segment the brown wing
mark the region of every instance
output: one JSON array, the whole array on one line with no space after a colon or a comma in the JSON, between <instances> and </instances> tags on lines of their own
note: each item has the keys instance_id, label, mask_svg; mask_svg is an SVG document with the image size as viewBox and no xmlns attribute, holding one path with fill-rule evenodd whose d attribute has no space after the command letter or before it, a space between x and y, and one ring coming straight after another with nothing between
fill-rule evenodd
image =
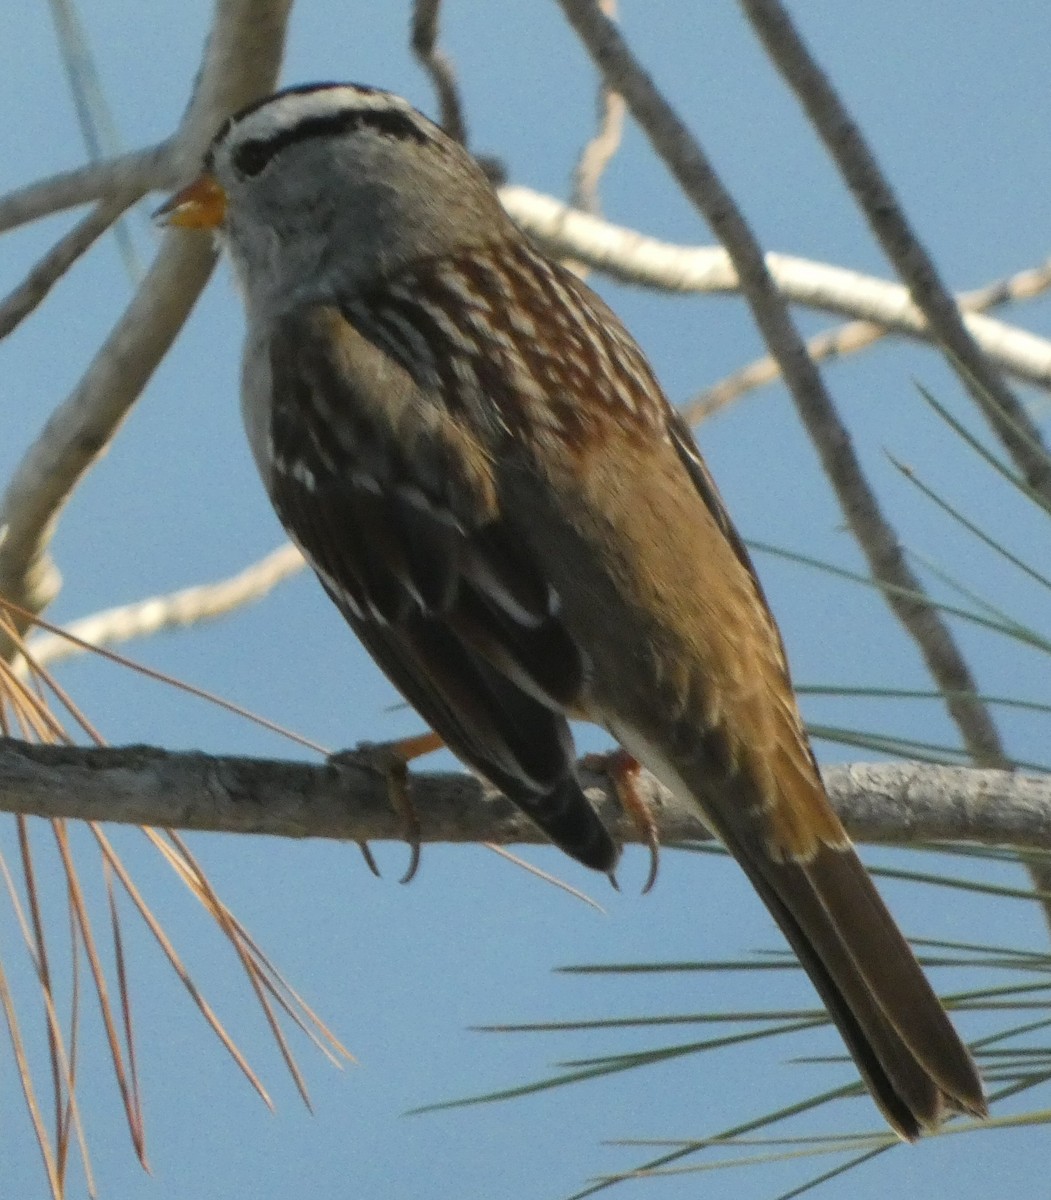
<instances>
[{"instance_id":1,"label":"brown wing","mask_svg":"<svg viewBox=\"0 0 1051 1200\"><path fill-rule=\"evenodd\" d=\"M608 871L616 859L615 847L574 777L573 745L565 714L583 687L584 657L559 619L559 603L495 501L484 455L434 399L424 399L404 373L334 307L316 307L284 317L272 335L268 486L277 514L316 571L329 595L388 677L452 750L508 795L564 850L588 865Z\"/></svg>"}]
</instances>

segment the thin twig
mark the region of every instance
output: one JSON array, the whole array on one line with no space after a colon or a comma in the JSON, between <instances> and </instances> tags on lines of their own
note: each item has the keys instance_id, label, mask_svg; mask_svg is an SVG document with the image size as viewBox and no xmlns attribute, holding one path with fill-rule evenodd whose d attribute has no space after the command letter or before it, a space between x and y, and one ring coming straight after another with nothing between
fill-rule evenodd
<instances>
[{"instance_id":1,"label":"thin twig","mask_svg":"<svg viewBox=\"0 0 1051 1200\"><path fill-rule=\"evenodd\" d=\"M1030 485L1051 501L1051 460L1037 425L984 356L969 333L950 291L945 286L932 257L909 223L891 185L881 169L872 150L829 79L809 51L779 0L741 0L741 6L771 59L795 93L888 258L892 262L962 382Z\"/></svg>"},{"instance_id":2,"label":"thin twig","mask_svg":"<svg viewBox=\"0 0 1051 1200\"><path fill-rule=\"evenodd\" d=\"M95 163L88 164L29 184L0 197L0 233L64 210L126 192L144 194L148 191L168 189L178 183L185 166L178 159L170 140Z\"/></svg>"},{"instance_id":3,"label":"thin twig","mask_svg":"<svg viewBox=\"0 0 1051 1200\"><path fill-rule=\"evenodd\" d=\"M692 424L706 420L745 394L780 379L780 370L773 358L766 356L756 360L699 393L680 407L684 417ZM1011 276L957 296L957 303L965 313L983 312L1000 305L1032 299L1051 288L1051 259L1040 267L1026 269ZM892 333L889 327L865 320L853 321L816 335L807 342L808 353L815 362L840 358L866 349ZM984 339L971 327L971 331L985 351ZM1010 372L1012 367L1001 359L997 364ZM989 354L992 360L997 361L997 355Z\"/></svg>"},{"instance_id":4,"label":"thin twig","mask_svg":"<svg viewBox=\"0 0 1051 1200\"><path fill-rule=\"evenodd\" d=\"M221 617L263 598L280 583L302 569L305 564L299 551L288 543L230 578L181 590L101 611L69 623L62 633L41 633L29 639L28 649L36 666L51 664L87 652L94 647L117 644L153 635L164 630L185 627Z\"/></svg>"},{"instance_id":5,"label":"thin twig","mask_svg":"<svg viewBox=\"0 0 1051 1200\"><path fill-rule=\"evenodd\" d=\"M141 193L126 192L113 195L102 200L71 230L54 245L34 266L23 281L0 302L0 339L6 337L30 314L39 306L54 285L127 208L140 198Z\"/></svg>"},{"instance_id":6,"label":"thin twig","mask_svg":"<svg viewBox=\"0 0 1051 1200\"><path fill-rule=\"evenodd\" d=\"M603 86L599 98L599 126L597 131L584 147L574 170L571 203L580 210L596 215L600 213L598 189L600 178L620 147L626 109L623 98L617 93Z\"/></svg>"},{"instance_id":7,"label":"thin twig","mask_svg":"<svg viewBox=\"0 0 1051 1200\"><path fill-rule=\"evenodd\" d=\"M89 159L99 161L118 153L121 143L116 124L105 94L98 65L91 50L87 34L75 0L48 0L68 85ZM114 222L115 239L128 276L133 285L139 282L143 273L143 266L135 245L130 223L122 217Z\"/></svg>"},{"instance_id":8,"label":"thin twig","mask_svg":"<svg viewBox=\"0 0 1051 1200\"><path fill-rule=\"evenodd\" d=\"M597 216L601 213L599 186L603 173L619 149L622 139L626 106L622 97L608 86L604 80L600 80L597 98L597 111L598 125L595 133L582 148L573 172L569 203L573 208ZM563 258L562 263L582 279L586 279L590 268L578 259ZM598 0L603 11L613 20L617 17L617 0Z\"/></svg>"},{"instance_id":9,"label":"thin twig","mask_svg":"<svg viewBox=\"0 0 1051 1200\"><path fill-rule=\"evenodd\" d=\"M413 7L411 45L414 54L429 75L439 103L440 123L446 133L464 146L468 145L468 132L454 66L451 58L438 45L440 0L415 0Z\"/></svg>"},{"instance_id":10,"label":"thin twig","mask_svg":"<svg viewBox=\"0 0 1051 1200\"><path fill-rule=\"evenodd\" d=\"M582 150L574 170L570 202L574 208L598 216L601 211L598 189L602 175L620 147L626 108L623 98L603 80L600 84L597 100L598 112L598 129ZM617 18L617 0L599 0L600 7L612 20Z\"/></svg>"}]
</instances>

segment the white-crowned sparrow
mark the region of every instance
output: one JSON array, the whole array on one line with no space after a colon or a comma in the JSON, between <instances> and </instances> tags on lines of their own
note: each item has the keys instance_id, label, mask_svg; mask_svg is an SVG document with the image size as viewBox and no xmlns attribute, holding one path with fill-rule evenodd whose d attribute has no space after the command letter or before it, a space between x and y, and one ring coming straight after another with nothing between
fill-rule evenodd
<instances>
[{"instance_id":1,"label":"white-crowned sparrow","mask_svg":"<svg viewBox=\"0 0 1051 1200\"><path fill-rule=\"evenodd\" d=\"M481 170L462 148L398 96L361 86L321 85L289 89L238 113L215 135L201 176L161 210L170 225L218 229L241 286L249 324L243 366L243 411L254 455L276 511L338 608L397 687L458 755L504 791L567 852L599 870L612 868L616 848L576 782L568 715L599 723L680 797L693 803L740 863L812 978L888 1122L906 1139L938 1124L948 1110L985 1113L978 1072L828 804L796 705L780 638L749 558L686 427L671 408L636 343L605 304L574 276L539 253L506 216Z\"/></svg>"}]
</instances>

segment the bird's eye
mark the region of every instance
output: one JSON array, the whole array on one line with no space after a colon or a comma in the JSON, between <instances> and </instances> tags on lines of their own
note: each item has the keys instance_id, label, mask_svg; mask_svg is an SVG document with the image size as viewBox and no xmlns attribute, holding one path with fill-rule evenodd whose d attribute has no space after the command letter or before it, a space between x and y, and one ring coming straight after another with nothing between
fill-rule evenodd
<instances>
[{"instance_id":1,"label":"bird's eye","mask_svg":"<svg viewBox=\"0 0 1051 1200\"><path fill-rule=\"evenodd\" d=\"M274 155L275 148L271 142L254 140L246 142L236 149L232 157L233 165L240 174L250 177L260 174Z\"/></svg>"}]
</instances>

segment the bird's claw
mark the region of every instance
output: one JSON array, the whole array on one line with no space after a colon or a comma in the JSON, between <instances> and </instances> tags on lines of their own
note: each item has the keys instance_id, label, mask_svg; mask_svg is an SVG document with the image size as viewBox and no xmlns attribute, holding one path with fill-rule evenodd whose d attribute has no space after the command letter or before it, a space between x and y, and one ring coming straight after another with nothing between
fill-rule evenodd
<instances>
[{"instance_id":1,"label":"bird's claw","mask_svg":"<svg viewBox=\"0 0 1051 1200\"><path fill-rule=\"evenodd\" d=\"M418 736L384 743L361 743L352 750L340 752L330 756L329 761L338 765L341 761L367 766L381 776L386 784L388 800L392 809L402 822L405 839L410 849L410 862L400 882L409 883L417 873L421 858L421 825L410 795L408 780L408 765L413 760L442 746L441 740L434 732ZM358 842L365 862L375 876L380 874L370 849L366 843Z\"/></svg>"},{"instance_id":2,"label":"bird's claw","mask_svg":"<svg viewBox=\"0 0 1051 1200\"><path fill-rule=\"evenodd\" d=\"M408 738L406 742L398 741L379 743L360 743L353 752L358 762L362 762L382 777L386 785L388 801L393 811L402 823L404 836L410 850L409 864L400 882L404 884L410 882L418 872L421 856L421 827L418 815L409 794L408 777L408 764L415 755L411 751L415 748L408 743L414 740Z\"/></svg>"},{"instance_id":3,"label":"bird's claw","mask_svg":"<svg viewBox=\"0 0 1051 1200\"><path fill-rule=\"evenodd\" d=\"M367 867L376 878L382 878L381 873L367 841L357 841L357 845L361 853Z\"/></svg>"},{"instance_id":4,"label":"bird's claw","mask_svg":"<svg viewBox=\"0 0 1051 1200\"><path fill-rule=\"evenodd\" d=\"M651 891L658 877L660 861L660 848L657 826L652 814L639 790L638 779L641 769L639 762L626 750L619 748L609 752L589 754L584 759L585 766L608 777L621 808L632 821L650 851L650 870L640 894L644 895ZM612 873L610 877L615 889L620 890Z\"/></svg>"}]
</instances>

